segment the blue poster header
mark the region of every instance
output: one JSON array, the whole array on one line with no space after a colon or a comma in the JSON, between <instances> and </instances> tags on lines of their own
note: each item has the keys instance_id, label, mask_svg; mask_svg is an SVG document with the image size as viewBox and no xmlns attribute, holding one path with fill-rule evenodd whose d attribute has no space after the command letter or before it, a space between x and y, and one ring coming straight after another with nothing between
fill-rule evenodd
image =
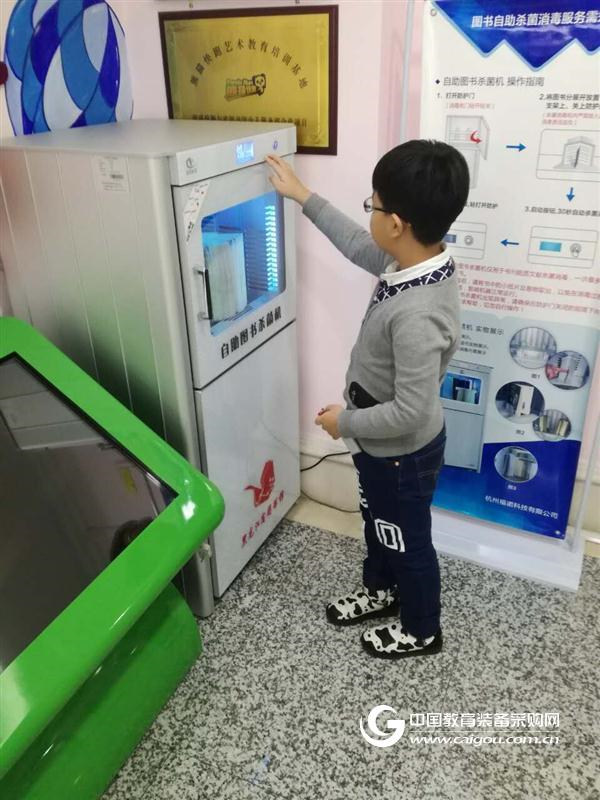
<instances>
[{"instance_id":1,"label":"blue poster header","mask_svg":"<svg viewBox=\"0 0 600 800\"><path fill-rule=\"evenodd\" d=\"M576 40L591 54L600 47L600 5L597 0L433 0L434 4L482 54L487 55L504 41L531 67L538 69L546 64L567 46Z\"/></svg>"}]
</instances>

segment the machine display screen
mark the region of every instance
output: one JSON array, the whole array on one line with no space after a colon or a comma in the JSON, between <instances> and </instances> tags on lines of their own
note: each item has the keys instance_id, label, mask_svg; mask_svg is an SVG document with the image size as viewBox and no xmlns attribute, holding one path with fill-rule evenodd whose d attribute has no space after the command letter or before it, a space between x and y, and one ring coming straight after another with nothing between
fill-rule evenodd
<instances>
[{"instance_id":1,"label":"machine display screen","mask_svg":"<svg viewBox=\"0 0 600 800\"><path fill-rule=\"evenodd\" d=\"M254 141L247 141L236 145L236 160L237 164L244 164L254 160Z\"/></svg>"},{"instance_id":2,"label":"machine display screen","mask_svg":"<svg viewBox=\"0 0 600 800\"><path fill-rule=\"evenodd\" d=\"M444 237L444 241L448 243L452 243L452 244L456 243L457 238L456 235L448 233Z\"/></svg>"},{"instance_id":3,"label":"machine display screen","mask_svg":"<svg viewBox=\"0 0 600 800\"><path fill-rule=\"evenodd\" d=\"M556 252L560 252L562 248L562 244L560 242L542 241L540 244L540 250L543 251Z\"/></svg>"},{"instance_id":4,"label":"machine display screen","mask_svg":"<svg viewBox=\"0 0 600 800\"><path fill-rule=\"evenodd\" d=\"M171 489L152 475L106 433L96 426L54 388L15 355L0 361L0 565L0 672L15 659L133 540L176 496Z\"/></svg>"},{"instance_id":5,"label":"machine display screen","mask_svg":"<svg viewBox=\"0 0 600 800\"><path fill-rule=\"evenodd\" d=\"M481 379L476 377L447 372L441 387L441 398L477 405L480 403L481 391Z\"/></svg>"}]
</instances>

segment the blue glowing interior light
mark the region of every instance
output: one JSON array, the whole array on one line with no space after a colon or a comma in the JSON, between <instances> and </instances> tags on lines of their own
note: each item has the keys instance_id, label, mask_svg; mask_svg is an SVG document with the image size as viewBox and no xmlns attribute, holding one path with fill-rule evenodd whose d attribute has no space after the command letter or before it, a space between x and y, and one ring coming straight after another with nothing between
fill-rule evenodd
<instances>
[{"instance_id":1,"label":"blue glowing interior light","mask_svg":"<svg viewBox=\"0 0 600 800\"><path fill-rule=\"evenodd\" d=\"M277 230L277 220L276 207L273 205L265 205L265 232L266 254L267 276L267 287L269 291L278 291L279 287L278 253Z\"/></svg>"}]
</instances>

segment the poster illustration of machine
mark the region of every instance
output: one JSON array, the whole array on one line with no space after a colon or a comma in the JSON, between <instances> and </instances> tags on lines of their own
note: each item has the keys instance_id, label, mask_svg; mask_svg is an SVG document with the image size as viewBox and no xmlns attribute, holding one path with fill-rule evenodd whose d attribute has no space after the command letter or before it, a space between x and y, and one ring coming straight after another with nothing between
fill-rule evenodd
<instances>
[{"instance_id":1,"label":"poster illustration of machine","mask_svg":"<svg viewBox=\"0 0 600 800\"><path fill-rule=\"evenodd\" d=\"M439 507L515 528L556 538L565 537L599 335L600 295L599 237L600 151L600 11L590 0L429 0L425 3L421 122L421 135L446 141L462 151L469 167L471 189L466 208L446 236L447 247L457 263L462 302L462 340L440 389L448 433L445 460L434 502Z\"/></svg>"}]
</instances>

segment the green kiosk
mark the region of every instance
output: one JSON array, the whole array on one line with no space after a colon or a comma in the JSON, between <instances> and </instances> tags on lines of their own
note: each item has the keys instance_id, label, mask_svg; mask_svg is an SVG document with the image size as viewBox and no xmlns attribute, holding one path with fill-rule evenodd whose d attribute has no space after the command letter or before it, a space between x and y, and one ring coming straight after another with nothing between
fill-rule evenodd
<instances>
[{"instance_id":1,"label":"green kiosk","mask_svg":"<svg viewBox=\"0 0 600 800\"><path fill-rule=\"evenodd\" d=\"M223 519L223 501L218 489L40 334L18 319L0 317L0 797L15 800L90 800L101 795L201 651L201 642L196 622L176 584L183 566Z\"/></svg>"}]
</instances>

